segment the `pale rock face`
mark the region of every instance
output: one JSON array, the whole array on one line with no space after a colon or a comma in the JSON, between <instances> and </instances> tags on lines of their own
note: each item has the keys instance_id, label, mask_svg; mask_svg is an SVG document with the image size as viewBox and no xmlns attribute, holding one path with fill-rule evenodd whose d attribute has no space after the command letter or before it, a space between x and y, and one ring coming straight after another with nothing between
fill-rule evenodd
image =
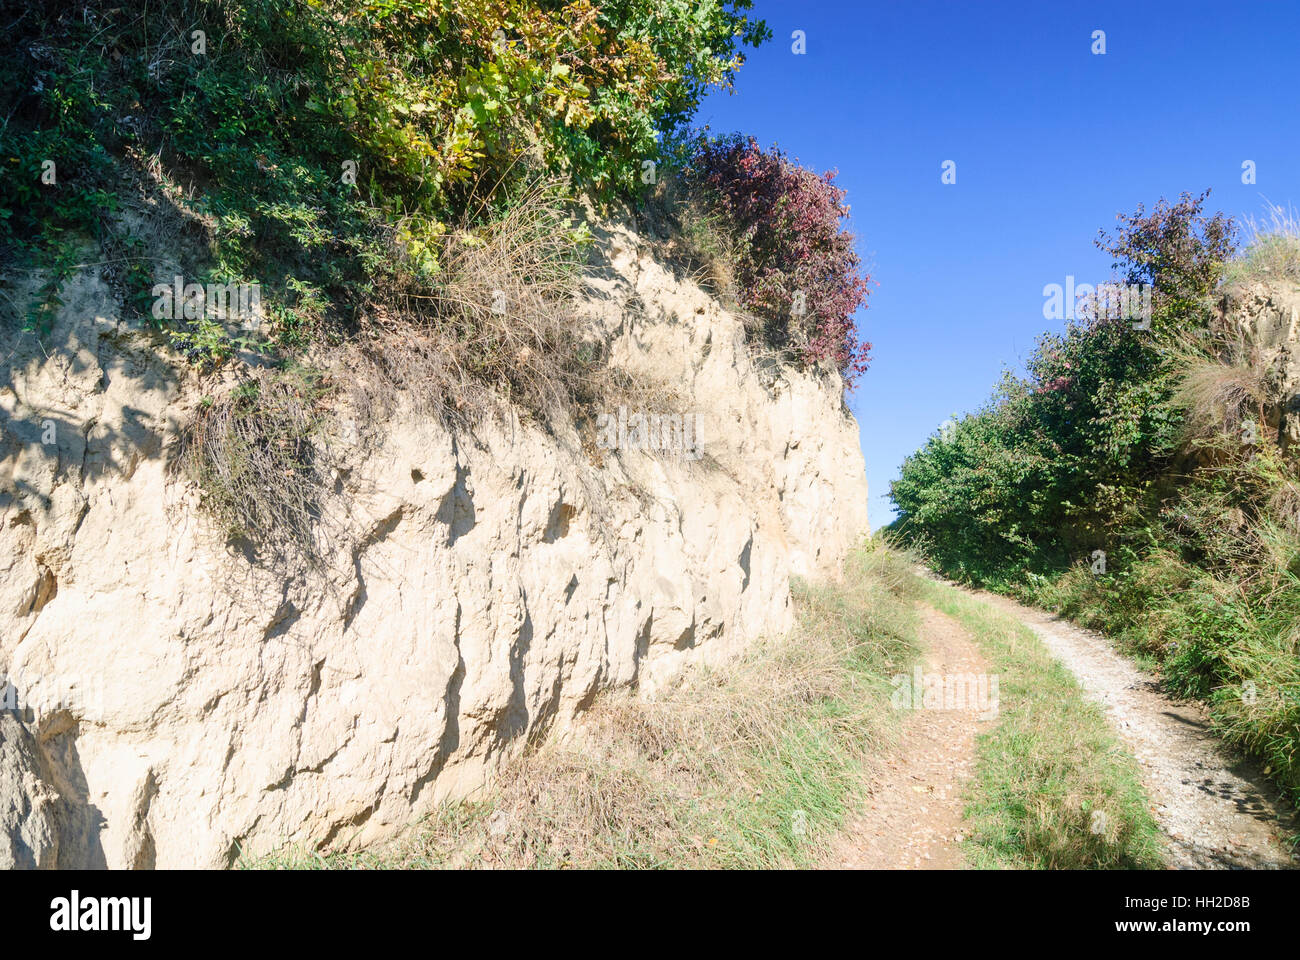
<instances>
[{"instance_id":1,"label":"pale rock face","mask_svg":"<svg viewBox=\"0 0 1300 960\"><path fill-rule=\"evenodd\" d=\"M1282 448L1293 456L1300 450L1300 285L1271 282L1255 282L1233 292L1225 315L1229 325L1239 331L1258 352L1257 366L1265 371L1269 395L1269 428L1277 431L1277 438Z\"/></svg>"},{"instance_id":2,"label":"pale rock face","mask_svg":"<svg viewBox=\"0 0 1300 960\"><path fill-rule=\"evenodd\" d=\"M587 308L607 327L615 362L671 380L698 420L699 460L622 450L596 469L585 461L572 429L551 435L510 415L462 437L405 412L339 482L360 535L330 583L285 582L230 551L198 507L198 493L171 464L178 436L200 396L193 380L162 361L141 334L117 330L113 298L89 273L72 283L46 351L22 348L0 368L0 568L0 665L14 709L0 721L0 867L221 867L290 842L356 846L388 837L444 799L472 794L540 731L562 736L601 692L624 690L650 697L689 661L721 662L759 636L791 628L790 576L835 576L845 553L867 533L867 490L856 424L842 404L838 383L785 370L767 387L749 357L739 322L693 284L679 281L646 253L636 235L617 227L603 234L604 266L593 279Z\"/></svg>"}]
</instances>

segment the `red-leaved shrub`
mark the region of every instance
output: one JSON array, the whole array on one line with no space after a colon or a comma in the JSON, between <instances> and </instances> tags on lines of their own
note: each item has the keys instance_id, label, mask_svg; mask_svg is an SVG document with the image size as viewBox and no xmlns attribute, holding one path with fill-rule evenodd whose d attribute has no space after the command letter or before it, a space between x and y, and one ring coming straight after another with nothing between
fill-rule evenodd
<instances>
[{"instance_id":1,"label":"red-leaved shrub","mask_svg":"<svg viewBox=\"0 0 1300 960\"><path fill-rule=\"evenodd\" d=\"M731 136L703 141L694 152L690 166L690 177L737 234L738 252L735 268L740 303L763 320L766 341L807 363L833 362L850 388L869 365L871 343L859 342L853 323L854 312L866 301L868 277L862 275L852 236L840 224L850 213L832 172L819 175L790 160L777 147L765 152L752 137Z\"/></svg>"}]
</instances>

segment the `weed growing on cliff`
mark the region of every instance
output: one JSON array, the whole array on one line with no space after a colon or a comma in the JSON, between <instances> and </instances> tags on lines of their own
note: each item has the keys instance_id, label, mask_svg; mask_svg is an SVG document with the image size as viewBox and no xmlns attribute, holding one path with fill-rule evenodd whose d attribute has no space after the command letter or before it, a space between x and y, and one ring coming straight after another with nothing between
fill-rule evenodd
<instances>
[{"instance_id":1,"label":"weed growing on cliff","mask_svg":"<svg viewBox=\"0 0 1300 960\"><path fill-rule=\"evenodd\" d=\"M435 416L449 424L467 424L487 414L501 398L514 403L525 413L546 417L596 400L610 380L604 341L591 322L578 314L575 299L585 265L585 250L591 239L584 223L576 222L568 213L567 189L559 179L536 179L511 196L501 213L464 221L428 249L397 231L392 242L401 282L369 315L359 332L336 357L338 370L346 371L354 405L365 421L376 421L392 414L399 391L415 411ZM428 282L418 261L427 254L438 261L437 282Z\"/></svg>"},{"instance_id":2,"label":"weed growing on cliff","mask_svg":"<svg viewBox=\"0 0 1300 960\"><path fill-rule=\"evenodd\" d=\"M577 296L585 278L587 250L593 239L585 224L572 218L564 184L554 179L536 179L514 194L500 213L477 222L467 221L441 239L436 251L441 266L439 282L425 287L410 268L403 269L409 281L363 325L362 333L335 354L336 379L350 383L351 402L363 422L378 422L393 414L399 393L414 411L462 427L498 409L503 398L522 412L548 422L557 414L574 422L586 444L595 437L590 428L600 412L620 406L679 408L682 402L674 386L610 366L608 337L595 319L580 310Z\"/></svg>"},{"instance_id":3,"label":"weed growing on cliff","mask_svg":"<svg viewBox=\"0 0 1300 960\"><path fill-rule=\"evenodd\" d=\"M1223 332L1214 337L1187 337L1171 345L1167 358L1177 377L1170 403L1183 414L1184 440L1201 448L1216 446L1227 452L1241 449L1243 437L1251 433L1262 433L1266 414L1268 385L1266 372L1260 368L1250 346L1240 334Z\"/></svg>"},{"instance_id":4,"label":"weed growing on cliff","mask_svg":"<svg viewBox=\"0 0 1300 960\"><path fill-rule=\"evenodd\" d=\"M440 280L424 291L409 266L402 274L411 280L397 289L395 313L437 337L452 369L450 384L475 382L491 385L528 411L546 414L568 406L570 400L585 393L598 365L600 346L593 330L575 313L574 302L590 237L584 224L577 223L566 213L567 189L562 180L535 180L509 199L502 213L479 224L467 219L438 243ZM451 403L463 399L449 392Z\"/></svg>"},{"instance_id":5,"label":"weed growing on cliff","mask_svg":"<svg viewBox=\"0 0 1300 960\"><path fill-rule=\"evenodd\" d=\"M1244 223L1245 240L1240 255L1226 263L1222 284L1228 289L1252 282L1272 280L1300 282L1300 218L1295 209L1269 203L1265 219L1248 218Z\"/></svg>"},{"instance_id":6,"label":"weed growing on cliff","mask_svg":"<svg viewBox=\"0 0 1300 960\"><path fill-rule=\"evenodd\" d=\"M702 189L677 176L659 178L653 190L644 197L638 209L638 228L642 237L656 240L656 256L662 262L679 269L679 276L685 276L731 308L738 307L737 268L743 252L743 241L719 204L707 200Z\"/></svg>"},{"instance_id":7,"label":"weed growing on cliff","mask_svg":"<svg viewBox=\"0 0 1300 960\"><path fill-rule=\"evenodd\" d=\"M180 463L200 490L204 506L233 541L249 543L273 568L290 575L305 568L320 571L328 560L327 497L329 478L321 436L323 386L315 375L300 368L277 372L262 371L201 408L185 436Z\"/></svg>"}]
</instances>

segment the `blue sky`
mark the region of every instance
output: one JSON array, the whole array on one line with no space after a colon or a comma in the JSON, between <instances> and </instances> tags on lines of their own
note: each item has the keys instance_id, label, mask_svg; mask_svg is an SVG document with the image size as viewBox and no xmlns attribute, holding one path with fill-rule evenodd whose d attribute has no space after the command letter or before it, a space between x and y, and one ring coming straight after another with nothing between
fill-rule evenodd
<instances>
[{"instance_id":1,"label":"blue sky","mask_svg":"<svg viewBox=\"0 0 1300 960\"><path fill-rule=\"evenodd\" d=\"M1099 228L1113 228L1116 213L1212 187L1208 206L1235 215L1263 215L1265 201L1300 207L1300 2L965 3L756 0L754 13L767 20L775 39L748 57L734 93L709 96L696 119L717 133L742 130L818 169L836 169L848 196L859 251L875 282L858 330L874 344L873 364L849 402L860 423L870 489L873 528L893 519L887 488L900 463L952 414L975 410L985 401L1004 366L1020 370L1039 333L1062 325L1043 317L1043 287L1074 275L1080 283L1110 280L1110 260L1092 245ZM956 162L956 184L941 184L942 163ZM1094 30L1105 30L1106 54L1091 53ZM795 29L806 32L806 54L790 50ZM1256 184L1241 183L1245 159L1256 164Z\"/></svg>"}]
</instances>

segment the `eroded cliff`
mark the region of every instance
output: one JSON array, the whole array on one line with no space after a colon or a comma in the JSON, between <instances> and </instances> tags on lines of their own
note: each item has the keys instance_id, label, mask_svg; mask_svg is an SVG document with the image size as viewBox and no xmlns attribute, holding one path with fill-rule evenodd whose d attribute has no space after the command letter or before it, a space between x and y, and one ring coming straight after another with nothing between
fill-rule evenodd
<instances>
[{"instance_id":1,"label":"eroded cliff","mask_svg":"<svg viewBox=\"0 0 1300 960\"><path fill-rule=\"evenodd\" d=\"M382 839L447 798L472 793L535 735L563 733L599 693L617 690L648 697L687 661L724 659L757 636L790 628L789 578L833 576L846 551L867 532L867 491L856 423L843 404L838 377L815 377L754 358L737 317L655 259L647 243L627 229L611 228L601 234L599 264L588 280L582 308L606 330L614 364L673 385L685 414L695 416L697 456L638 449L607 450L592 461L572 425L544 426L509 411L457 432L399 402L377 438L335 437L334 487L353 533L323 576L286 578L234 550L200 507L200 492L175 465L184 429L202 398L196 381L143 333L119 323L112 294L92 270L72 280L48 338L13 338L0 383L5 448L0 463L0 675L9 678L12 712L0 716L0 866L221 867L288 842L358 845Z\"/></svg>"}]
</instances>

